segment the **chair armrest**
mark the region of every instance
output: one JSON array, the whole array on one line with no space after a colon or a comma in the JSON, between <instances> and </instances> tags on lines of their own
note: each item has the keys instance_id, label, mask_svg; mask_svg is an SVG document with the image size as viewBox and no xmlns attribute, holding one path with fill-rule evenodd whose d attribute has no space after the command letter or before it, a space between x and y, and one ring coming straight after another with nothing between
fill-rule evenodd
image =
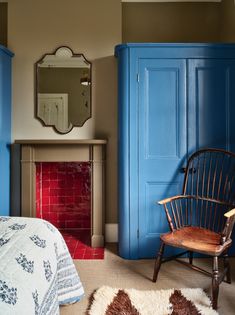
<instances>
[{"instance_id":1,"label":"chair armrest","mask_svg":"<svg viewBox=\"0 0 235 315\"><path fill-rule=\"evenodd\" d=\"M225 217L230 218L234 216L235 216L235 208L229 211L224 214Z\"/></svg>"},{"instance_id":2,"label":"chair armrest","mask_svg":"<svg viewBox=\"0 0 235 315\"><path fill-rule=\"evenodd\" d=\"M233 208L233 209L225 213L224 216L226 217L226 221L225 226L222 232L221 237L221 243L222 245L231 238L231 236L233 229L235 221L235 208Z\"/></svg>"},{"instance_id":3,"label":"chair armrest","mask_svg":"<svg viewBox=\"0 0 235 315\"><path fill-rule=\"evenodd\" d=\"M163 199L163 200L156 202L160 205L163 205L167 203L171 202L175 200L182 199L192 198L192 196L184 195L178 195L171 197Z\"/></svg>"}]
</instances>

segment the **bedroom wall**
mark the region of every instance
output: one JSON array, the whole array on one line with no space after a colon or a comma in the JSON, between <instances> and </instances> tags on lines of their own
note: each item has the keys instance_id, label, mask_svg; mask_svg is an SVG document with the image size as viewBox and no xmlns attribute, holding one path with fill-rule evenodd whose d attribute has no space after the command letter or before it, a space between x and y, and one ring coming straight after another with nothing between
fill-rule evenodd
<instances>
[{"instance_id":1,"label":"bedroom wall","mask_svg":"<svg viewBox=\"0 0 235 315\"><path fill-rule=\"evenodd\" d=\"M6 2L2 2L1 4L0 2L0 44L6 46L7 46L7 4Z\"/></svg>"},{"instance_id":2,"label":"bedroom wall","mask_svg":"<svg viewBox=\"0 0 235 315\"><path fill-rule=\"evenodd\" d=\"M116 61L113 55L115 45L121 42L121 0L115 0L42 0L38 1L26 0L8 0L8 46L15 54L13 61L13 97L12 120L12 140L19 139L73 139L104 138L108 139L107 154L107 206L106 223L117 223L117 103L117 84ZM43 127L40 122L34 118L34 63L45 53L54 51L59 45L66 45L72 48L75 53L83 53L92 63L93 72L92 101L92 118L87 121L83 127L74 129L66 135L60 135L54 132L51 127Z\"/></svg>"},{"instance_id":3,"label":"bedroom wall","mask_svg":"<svg viewBox=\"0 0 235 315\"><path fill-rule=\"evenodd\" d=\"M155 3L123 3L122 10L122 34L123 42L216 42L220 41L220 33L221 3L195 3L191 2L185 3L176 2L160 3Z\"/></svg>"},{"instance_id":4,"label":"bedroom wall","mask_svg":"<svg viewBox=\"0 0 235 315\"><path fill-rule=\"evenodd\" d=\"M234 0L223 0L222 3L222 9L221 28L221 37L222 41L227 42L235 42L235 4Z\"/></svg>"}]
</instances>

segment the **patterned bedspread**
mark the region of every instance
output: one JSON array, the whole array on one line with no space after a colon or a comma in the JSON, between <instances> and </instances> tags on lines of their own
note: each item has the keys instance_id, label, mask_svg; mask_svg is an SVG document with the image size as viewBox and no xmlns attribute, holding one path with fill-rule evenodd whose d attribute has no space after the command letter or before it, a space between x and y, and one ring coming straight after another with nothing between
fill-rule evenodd
<instances>
[{"instance_id":1,"label":"patterned bedspread","mask_svg":"<svg viewBox=\"0 0 235 315\"><path fill-rule=\"evenodd\" d=\"M40 219L12 217L0 217L0 315L50 315L59 314L59 305L73 303L80 300L84 294L84 290L66 245L59 231L52 225L48 222Z\"/></svg>"}]
</instances>

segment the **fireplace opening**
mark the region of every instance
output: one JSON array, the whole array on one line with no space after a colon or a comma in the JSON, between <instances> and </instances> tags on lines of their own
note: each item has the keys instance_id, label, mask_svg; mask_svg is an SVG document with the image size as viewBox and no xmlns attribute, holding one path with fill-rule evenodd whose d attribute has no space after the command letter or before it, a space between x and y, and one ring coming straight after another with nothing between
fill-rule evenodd
<instances>
[{"instance_id":1,"label":"fireplace opening","mask_svg":"<svg viewBox=\"0 0 235 315\"><path fill-rule=\"evenodd\" d=\"M91 248L91 230L92 226L91 219L92 215L91 206L91 169L92 167L90 162L36 162L36 217L41 218L48 221L58 228L62 234L66 242L71 254L74 259L102 259L104 255L104 248Z\"/></svg>"}]
</instances>

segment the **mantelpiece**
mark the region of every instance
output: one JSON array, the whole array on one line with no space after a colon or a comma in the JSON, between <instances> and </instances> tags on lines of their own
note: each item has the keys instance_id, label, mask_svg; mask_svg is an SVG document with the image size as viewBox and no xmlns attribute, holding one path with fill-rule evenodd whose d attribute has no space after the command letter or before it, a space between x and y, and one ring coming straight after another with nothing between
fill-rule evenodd
<instances>
[{"instance_id":1,"label":"mantelpiece","mask_svg":"<svg viewBox=\"0 0 235 315\"><path fill-rule=\"evenodd\" d=\"M35 178L36 169L35 162L90 162L92 167L91 178L91 200L92 222L92 230L91 241L92 247L100 247L104 245L104 220L105 198L104 170L105 154L105 147L107 140L92 139L90 140L16 140L14 143L20 145L21 149L21 215L28 217L35 217L36 211L35 194L36 196L35 187L36 183Z\"/></svg>"}]
</instances>

